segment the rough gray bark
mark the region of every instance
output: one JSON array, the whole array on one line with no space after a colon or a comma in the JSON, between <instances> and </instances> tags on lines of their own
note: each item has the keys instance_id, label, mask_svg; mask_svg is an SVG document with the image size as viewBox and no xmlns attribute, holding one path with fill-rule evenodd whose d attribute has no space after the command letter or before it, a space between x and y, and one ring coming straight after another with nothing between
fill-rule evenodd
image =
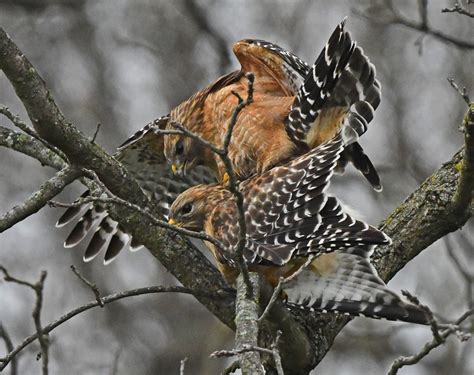
<instances>
[{"instance_id":1,"label":"rough gray bark","mask_svg":"<svg viewBox=\"0 0 474 375\"><path fill-rule=\"evenodd\" d=\"M258 346L258 335L259 329L258 324L259 310L259 275L255 273L250 273L249 277L252 288L251 295L247 295L247 287L242 274L238 276L237 281L236 312L235 321L237 329L236 330L235 345L238 350L245 345L252 346ZM260 357L260 353L256 351L250 351L239 355L239 362L243 375L264 374Z\"/></svg>"},{"instance_id":2,"label":"rough gray bark","mask_svg":"<svg viewBox=\"0 0 474 375\"><path fill-rule=\"evenodd\" d=\"M432 243L446 234L463 226L472 213L472 183L474 175L472 161L472 134L474 126L469 127L466 140L470 157L463 159L463 153L459 152L421 185L405 202L392 213L381 227L394 239L393 245L378 249L374 257L376 267L384 279L388 280L410 260ZM37 72L4 32L0 28L0 67L12 84L27 110L30 119L39 135L65 153L73 165L93 170L112 193L135 204L149 208L152 213L158 214L154 204L148 200L139 187L122 166L65 119ZM279 347L286 374L306 374L317 365L330 348L335 337L347 322L347 318L326 314L309 314L298 311L289 312L278 303L261 333L262 346L269 347L278 328L283 331ZM203 256L183 239L153 225L149 218L125 207L115 207L110 208L112 215L135 237L185 286L223 295L226 285L219 273ZM233 327L234 311L234 296L229 292L227 298L214 299L206 297L198 297L199 301L229 327ZM23 135L23 144L30 143L43 154L45 147ZM458 185L461 170L463 175L463 187ZM21 151L35 155L30 149ZM12 144L3 140L0 145ZM60 166L52 161L54 167Z\"/></svg>"}]
</instances>

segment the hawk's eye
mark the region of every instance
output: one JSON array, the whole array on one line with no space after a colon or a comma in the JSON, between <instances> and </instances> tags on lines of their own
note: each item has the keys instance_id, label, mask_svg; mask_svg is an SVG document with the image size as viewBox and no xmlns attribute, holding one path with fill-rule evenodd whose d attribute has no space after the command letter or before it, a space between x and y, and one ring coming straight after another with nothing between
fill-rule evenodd
<instances>
[{"instance_id":1,"label":"hawk's eye","mask_svg":"<svg viewBox=\"0 0 474 375\"><path fill-rule=\"evenodd\" d=\"M183 154L184 150L184 144L183 140L179 140L176 145L175 149L175 153L176 155L180 155Z\"/></svg>"},{"instance_id":2,"label":"hawk's eye","mask_svg":"<svg viewBox=\"0 0 474 375\"><path fill-rule=\"evenodd\" d=\"M192 210L193 207L191 203L188 203L186 204L182 207L181 212L184 216L185 215L189 214Z\"/></svg>"}]
</instances>

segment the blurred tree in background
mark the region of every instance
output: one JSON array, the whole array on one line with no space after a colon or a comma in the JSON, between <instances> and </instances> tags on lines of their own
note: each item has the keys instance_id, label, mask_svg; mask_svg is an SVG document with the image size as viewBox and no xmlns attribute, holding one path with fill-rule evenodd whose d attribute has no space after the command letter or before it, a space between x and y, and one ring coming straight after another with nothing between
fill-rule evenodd
<instances>
[{"instance_id":1,"label":"blurred tree in background","mask_svg":"<svg viewBox=\"0 0 474 375\"><path fill-rule=\"evenodd\" d=\"M0 0L0 23L41 74L66 117L86 134L93 135L98 123L102 125L95 141L111 153L125 138L219 76L239 66L231 53L232 43L243 38L271 40L312 63L336 24L349 15L347 27L377 68L377 77L381 81L383 98L373 124L361 142L381 174L385 190L377 195L352 170L342 178L335 178L334 189L370 223L378 223L460 148L463 139L458 130L467 107L445 79L451 76L474 96L473 56L474 42L472 17L441 12L441 8L452 7L455 1L429 1L425 18L419 1L343 1L256 1L52 0ZM192 297L172 294L135 297L114 303L105 308L90 310L58 328L50 337L50 372L78 374L178 374L181 359L187 357L185 374L215 374L230 363L208 357L212 351L233 347L233 333ZM0 263L14 275L36 280L41 270L47 270L42 318L45 323L91 299L91 293L68 269L72 263L105 294L148 285L171 285L177 282L148 252L124 253L105 268L99 258L88 264L82 263L82 248L62 249L62 243L69 229L56 230L53 225L61 211L46 208L0 235ZM474 261L474 238L472 221L461 230L432 245L404 268L390 284L394 290L410 289L441 316L453 319L473 305ZM359 318L350 323L337 338L334 346L316 370L321 374L383 374L397 356L416 353L432 336L428 328ZM0 148L0 213L21 202L55 171L7 148ZM0 283L0 321L16 344L35 330L31 316L35 295L14 284ZM473 344L452 339L417 365L403 369L403 374L468 374L474 372ZM0 102L25 119L27 115L4 74L0 74ZM40 365L34 360L39 347L34 343L19 358L19 374L39 373ZM71 201L84 189L78 182L65 190L56 200ZM0 119L1 126L11 126L5 118Z\"/></svg>"}]
</instances>

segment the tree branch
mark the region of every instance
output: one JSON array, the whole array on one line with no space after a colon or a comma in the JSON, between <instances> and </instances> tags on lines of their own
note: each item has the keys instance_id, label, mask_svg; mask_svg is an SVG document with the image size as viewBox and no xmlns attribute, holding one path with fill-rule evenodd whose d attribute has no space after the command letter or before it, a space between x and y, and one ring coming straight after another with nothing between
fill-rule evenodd
<instances>
[{"instance_id":1,"label":"tree branch","mask_svg":"<svg viewBox=\"0 0 474 375\"><path fill-rule=\"evenodd\" d=\"M39 281L35 284L12 277L4 267L0 264L0 270L4 275L4 279L5 281L14 283L31 288L35 291L36 297L35 306L32 315L36 330L36 335L40 344L41 350L40 355L42 359L42 375L48 375L48 366L49 358L48 354L49 350L49 340L47 332L44 331L41 324L41 311L43 303L43 294L44 282L47 275L46 271L42 271L40 277ZM9 360L5 358L0 360L3 363L0 367L0 372L7 365Z\"/></svg>"},{"instance_id":2,"label":"tree branch","mask_svg":"<svg viewBox=\"0 0 474 375\"><path fill-rule=\"evenodd\" d=\"M456 0L456 1L453 7L449 8L444 8L440 11L443 13L456 13L468 16L469 17L474 18L474 12L472 12L467 9L462 5L461 0Z\"/></svg>"},{"instance_id":3,"label":"tree branch","mask_svg":"<svg viewBox=\"0 0 474 375\"><path fill-rule=\"evenodd\" d=\"M218 295L212 292L196 290L179 286L172 286L168 287L164 286L152 286L124 291L102 297L102 301L105 306L115 301L130 297L148 294L165 293L180 293L187 294L208 299L220 299L225 301L226 297L226 293ZM95 300L78 307L61 316L60 318L42 328L43 335L48 334L56 328L77 315L83 312L101 305L97 300ZM0 359L0 371L2 371L8 364L11 361L26 347L37 339L38 339L38 332L27 337L4 357Z\"/></svg>"},{"instance_id":4,"label":"tree branch","mask_svg":"<svg viewBox=\"0 0 474 375\"><path fill-rule=\"evenodd\" d=\"M446 329L439 333L440 338L434 337L432 341L426 343L423 347L420 352L412 356L406 357L400 357L395 360L392 365L389 371L388 370L388 375L396 375L401 367L418 363L422 359L428 355L431 351L444 343L446 338L452 334L457 332L459 325L470 316L474 315L474 310L469 310L462 315L455 323L453 326ZM461 335L459 340L464 341L469 337Z\"/></svg>"},{"instance_id":5,"label":"tree branch","mask_svg":"<svg viewBox=\"0 0 474 375\"><path fill-rule=\"evenodd\" d=\"M66 167L60 171L50 179L41 185L38 191L34 193L21 204L14 207L10 210L0 217L0 233L11 227L21 221L40 210L43 207L54 197L58 194L69 184L81 176L82 173L79 169L71 167Z\"/></svg>"},{"instance_id":6,"label":"tree branch","mask_svg":"<svg viewBox=\"0 0 474 375\"><path fill-rule=\"evenodd\" d=\"M41 142L28 135L23 134L4 127L0 125L0 146L8 148L24 154L38 160L43 165L47 165L58 170L65 168L68 164L57 155L49 149Z\"/></svg>"},{"instance_id":7,"label":"tree branch","mask_svg":"<svg viewBox=\"0 0 474 375\"><path fill-rule=\"evenodd\" d=\"M392 3L392 1L385 1L386 7L391 13L391 16L383 19L375 18L377 17L367 16L367 12L362 12L356 9L352 9L353 13L358 16L378 24L385 24L387 23L397 25L401 25L408 28L422 33L426 35L429 35L444 43L452 45L462 49L474 49L474 43L459 39L432 28L428 25L426 15L426 8L421 5L419 8L421 21L414 21L403 16Z\"/></svg>"},{"instance_id":8,"label":"tree branch","mask_svg":"<svg viewBox=\"0 0 474 375\"><path fill-rule=\"evenodd\" d=\"M149 207L152 215L159 217L159 213L123 167L69 123L64 118L35 70L2 30L0 30L0 66L12 83L25 106L38 134L63 151L71 162L95 171L101 180L113 194L140 207ZM461 227L471 215L471 211L460 206L453 210L453 203L463 164L463 152L458 152L453 158L430 177L388 217L382 227L393 240L393 245L377 249L374 255L374 263L382 278L387 281L410 260L432 243L446 234ZM170 235L167 231L156 227L151 219L127 207L111 207L111 215L142 243L186 286L193 286L201 290L206 290L211 294L219 293L226 285L217 271L198 251L188 245L186 240ZM348 319L334 314L310 314L297 310L290 313L277 301L270 314L271 322L261 330L261 334L270 336L269 332L281 329L283 333L279 348L286 374L305 374L316 366L330 348L334 339ZM233 327L234 305L232 294L220 300L196 296L205 306L227 325ZM38 150L44 150L45 146L36 144ZM268 343L274 339L268 336Z\"/></svg>"},{"instance_id":9,"label":"tree branch","mask_svg":"<svg viewBox=\"0 0 474 375\"><path fill-rule=\"evenodd\" d=\"M7 351L8 352L9 352L13 351L14 347L10 337L8 333L2 323L0 321L0 337L4 340ZM10 375L17 375L18 371L17 370L17 360L18 359L14 358L11 361L11 370Z\"/></svg>"},{"instance_id":10,"label":"tree branch","mask_svg":"<svg viewBox=\"0 0 474 375\"><path fill-rule=\"evenodd\" d=\"M238 349L248 346L258 346L259 327L258 324L260 287L259 289L260 279L258 273L248 273L252 293L248 294L247 285L241 272L237 279L236 315L235 320L236 329L235 340L235 344ZM240 367L244 375L254 375L265 374L259 352L254 351L240 353L239 358Z\"/></svg>"},{"instance_id":11,"label":"tree branch","mask_svg":"<svg viewBox=\"0 0 474 375\"><path fill-rule=\"evenodd\" d=\"M141 207L147 207L153 215L159 216L160 212L155 203L150 202L137 183L124 167L70 123L66 119L55 103L44 82L22 52L16 46L4 31L0 28L0 67L12 84L18 96L22 101L38 135L65 153L71 163L94 171L111 192L117 196ZM155 227L150 219L129 208L122 206L111 208L111 216L139 241L185 286L190 286L216 293L228 287L220 274L200 252L189 244L187 240L169 234L165 229ZM222 321L232 327L234 306L233 299L230 294L226 303L218 303L211 299L199 299L202 303Z\"/></svg>"}]
</instances>

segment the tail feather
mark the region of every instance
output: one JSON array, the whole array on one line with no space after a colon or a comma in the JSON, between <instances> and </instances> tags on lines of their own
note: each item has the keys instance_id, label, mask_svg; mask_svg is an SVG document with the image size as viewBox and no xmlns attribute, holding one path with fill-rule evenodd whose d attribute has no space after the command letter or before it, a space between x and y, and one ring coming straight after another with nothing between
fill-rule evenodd
<instances>
[{"instance_id":1,"label":"tail feather","mask_svg":"<svg viewBox=\"0 0 474 375\"><path fill-rule=\"evenodd\" d=\"M66 209L66 210L57 221L55 227L60 228L68 224L74 220L80 213L85 211L90 205L91 204L86 204L76 207L70 207ZM90 191L86 190L80 197L80 198L84 198L90 195Z\"/></svg>"},{"instance_id":2,"label":"tail feather","mask_svg":"<svg viewBox=\"0 0 474 375\"><path fill-rule=\"evenodd\" d=\"M361 315L372 318L382 318L390 320L397 320L421 324L429 324L429 318L423 309L403 299L394 292L387 288L383 281L379 278L375 270L369 261L369 256L373 247L356 247L351 249L347 249L328 254L324 254L316 258L295 278L288 283L284 289L288 297L287 303L291 306L312 310L327 312L335 312L355 316Z\"/></svg>"}]
</instances>

